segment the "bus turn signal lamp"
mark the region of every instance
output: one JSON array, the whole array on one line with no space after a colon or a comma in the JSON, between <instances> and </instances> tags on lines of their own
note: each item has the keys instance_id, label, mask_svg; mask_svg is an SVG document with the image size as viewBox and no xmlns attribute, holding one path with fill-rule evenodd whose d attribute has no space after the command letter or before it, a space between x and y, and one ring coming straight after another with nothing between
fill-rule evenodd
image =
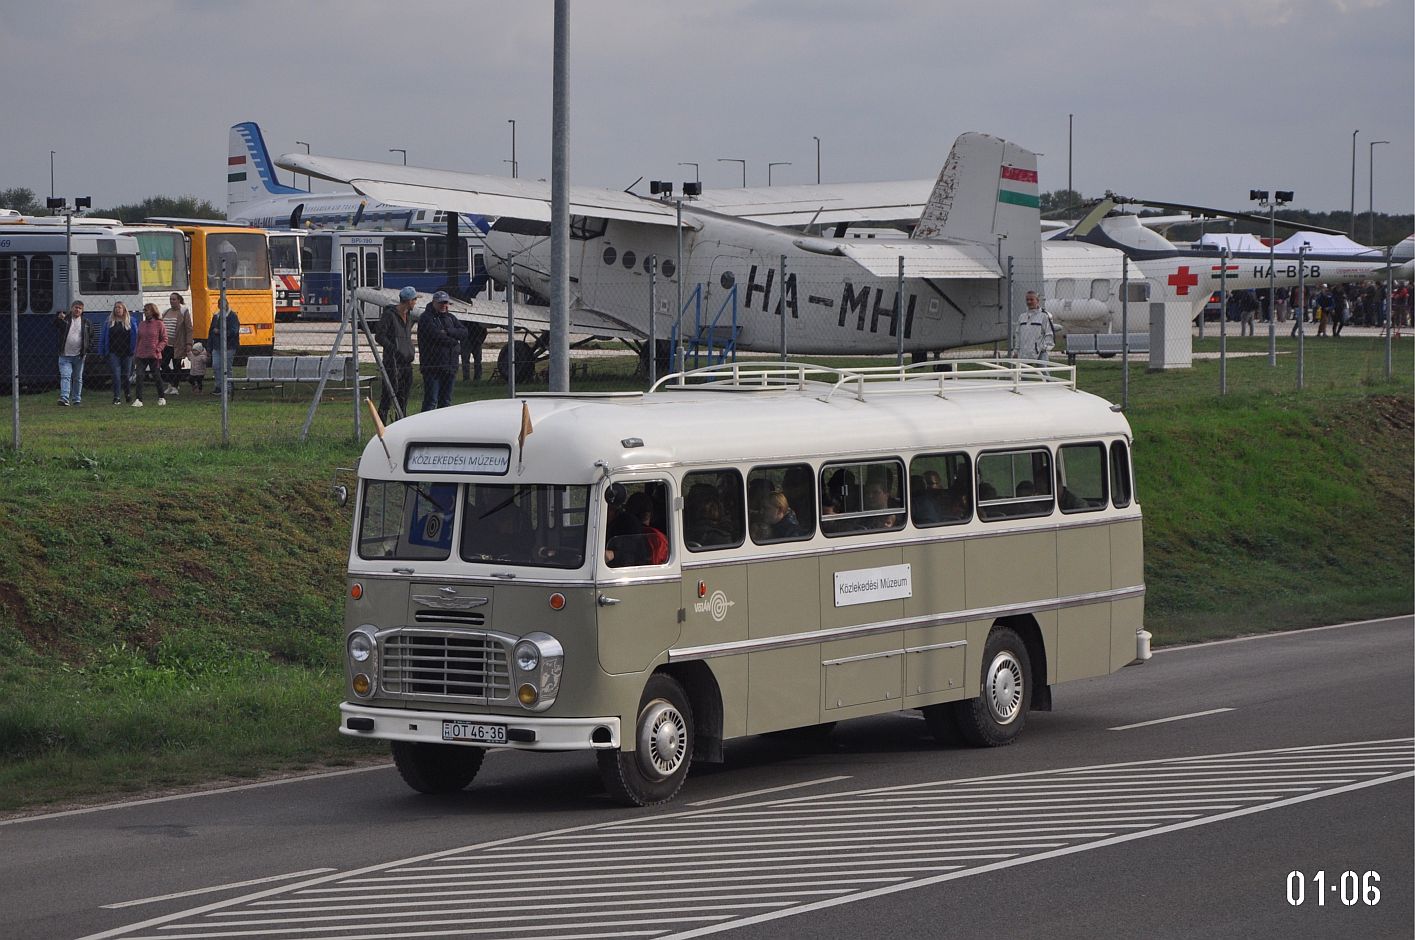
<instances>
[{"instance_id":1,"label":"bus turn signal lamp","mask_svg":"<svg viewBox=\"0 0 1415 940\"><path fill-rule=\"evenodd\" d=\"M699 580L697 583L697 595L699 599L707 597L707 587L704 580Z\"/></svg>"},{"instance_id":2,"label":"bus turn signal lamp","mask_svg":"<svg viewBox=\"0 0 1415 940\"><path fill-rule=\"evenodd\" d=\"M561 593L557 592L550 595L549 600L549 605L552 610L560 611L564 609L566 605L566 597Z\"/></svg>"},{"instance_id":3,"label":"bus turn signal lamp","mask_svg":"<svg viewBox=\"0 0 1415 940\"><path fill-rule=\"evenodd\" d=\"M534 706L539 701L539 693L535 686L529 683L520 686L518 690L518 699L523 706L528 707Z\"/></svg>"},{"instance_id":4,"label":"bus turn signal lamp","mask_svg":"<svg viewBox=\"0 0 1415 940\"><path fill-rule=\"evenodd\" d=\"M367 696L371 690L371 682L369 676L363 673L358 673L353 678L352 683L352 687L356 694L362 697Z\"/></svg>"},{"instance_id":5,"label":"bus turn signal lamp","mask_svg":"<svg viewBox=\"0 0 1415 940\"><path fill-rule=\"evenodd\" d=\"M355 582L350 586L350 595L353 600L360 600L365 592L361 583Z\"/></svg>"}]
</instances>

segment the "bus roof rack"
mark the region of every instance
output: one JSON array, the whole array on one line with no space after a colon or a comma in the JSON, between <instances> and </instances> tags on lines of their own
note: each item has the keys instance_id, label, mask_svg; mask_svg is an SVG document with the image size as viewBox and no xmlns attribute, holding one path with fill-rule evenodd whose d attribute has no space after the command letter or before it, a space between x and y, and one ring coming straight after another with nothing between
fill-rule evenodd
<instances>
[{"instance_id":1,"label":"bus roof rack","mask_svg":"<svg viewBox=\"0 0 1415 940\"><path fill-rule=\"evenodd\" d=\"M1075 367L1041 360L1000 359L950 359L899 365L834 368L806 363L769 361L725 363L668 375L658 380L650 391L697 390L733 392L775 391L819 389L821 401L828 400L843 389L861 401L869 395L926 393L945 398L954 391L997 389L1000 384L1018 392L1024 386L1050 385L1076 389Z\"/></svg>"}]
</instances>

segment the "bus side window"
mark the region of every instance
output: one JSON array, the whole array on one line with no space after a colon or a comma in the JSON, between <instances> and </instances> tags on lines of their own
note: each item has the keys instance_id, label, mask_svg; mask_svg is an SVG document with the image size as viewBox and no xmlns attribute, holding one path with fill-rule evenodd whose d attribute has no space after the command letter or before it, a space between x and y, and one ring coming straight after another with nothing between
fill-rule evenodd
<instances>
[{"instance_id":1,"label":"bus side window","mask_svg":"<svg viewBox=\"0 0 1415 940\"><path fill-rule=\"evenodd\" d=\"M1125 441L1116 440L1110 446L1111 489L1113 505L1117 508L1125 508L1129 506L1133 498L1128 450Z\"/></svg>"},{"instance_id":2,"label":"bus side window","mask_svg":"<svg viewBox=\"0 0 1415 940\"><path fill-rule=\"evenodd\" d=\"M984 521L1049 515L1053 509L1050 454L1045 448L986 453L979 456L977 463L977 501L979 518Z\"/></svg>"},{"instance_id":3,"label":"bus side window","mask_svg":"<svg viewBox=\"0 0 1415 940\"><path fill-rule=\"evenodd\" d=\"M697 471L685 474L683 482L684 499L683 526L685 545L694 552L740 546L745 538L742 477L736 469Z\"/></svg>"},{"instance_id":4,"label":"bus side window","mask_svg":"<svg viewBox=\"0 0 1415 940\"><path fill-rule=\"evenodd\" d=\"M615 568L667 564L671 556L668 502L669 485L662 481L630 482L618 487L615 500L606 506L605 550L604 555L607 566Z\"/></svg>"},{"instance_id":5,"label":"bus side window","mask_svg":"<svg viewBox=\"0 0 1415 940\"><path fill-rule=\"evenodd\" d=\"M761 544L808 539L815 533L815 515L814 472L808 463L753 468L748 474L747 487L749 530L754 543Z\"/></svg>"},{"instance_id":6,"label":"bus side window","mask_svg":"<svg viewBox=\"0 0 1415 940\"><path fill-rule=\"evenodd\" d=\"M1098 443L1066 445L1059 448L1057 465L1058 481L1058 502L1063 513L1094 511L1105 508L1107 500L1104 444Z\"/></svg>"},{"instance_id":7,"label":"bus side window","mask_svg":"<svg viewBox=\"0 0 1415 940\"><path fill-rule=\"evenodd\" d=\"M969 456L965 453L948 453L916 456L910 463L911 520L915 526L923 527L961 523L972 519L972 476Z\"/></svg>"},{"instance_id":8,"label":"bus side window","mask_svg":"<svg viewBox=\"0 0 1415 940\"><path fill-rule=\"evenodd\" d=\"M873 461L829 464L822 468L821 510L822 514L821 531L828 536L901 529L904 525L903 463L895 458L885 458Z\"/></svg>"}]
</instances>

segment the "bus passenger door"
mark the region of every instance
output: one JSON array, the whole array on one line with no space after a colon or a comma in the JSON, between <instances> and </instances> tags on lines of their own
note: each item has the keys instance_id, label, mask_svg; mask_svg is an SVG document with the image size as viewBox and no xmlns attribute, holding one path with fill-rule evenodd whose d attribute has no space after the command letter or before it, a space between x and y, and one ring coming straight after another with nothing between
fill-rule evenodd
<instances>
[{"instance_id":1,"label":"bus passenger door","mask_svg":"<svg viewBox=\"0 0 1415 940\"><path fill-rule=\"evenodd\" d=\"M353 298L353 291L360 287L382 288L383 282L382 245L346 245L343 250L343 264L346 307Z\"/></svg>"}]
</instances>

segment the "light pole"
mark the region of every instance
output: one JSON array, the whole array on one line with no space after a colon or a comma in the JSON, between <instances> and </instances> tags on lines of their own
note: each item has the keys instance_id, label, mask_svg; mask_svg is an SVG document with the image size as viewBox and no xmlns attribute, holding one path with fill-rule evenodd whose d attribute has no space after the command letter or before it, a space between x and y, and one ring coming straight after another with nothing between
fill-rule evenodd
<instances>
[{"instance_id":1,"label":"light pole","mask_svg":"<svg viewBox=\"0 0 1415 940\"><path fill-rule=\"evenodd\" d=\"M699 164L695 162L680 162L676 165L683 166L690 166L694 167L695 173L695 182L700 182Z\"/></svg>"},{"instance_id":2,"label":"light pole","mask_svg":"<svg viewBox=\"0 0 1415 940\"><path fill-rule=\"evenodd\" d=\"M49 152L50 160L50 180L51 184L50 191L50 199L54 197L55 184L54 186L54 159L56 152L52 148Z\"/></svg>"},{"instance_id":3,"label":"light pole","mask_svg":"<svg viewBox=\"0 0 1415 940\"><path fill-rule=\"evenodd\" d=\"M816 147L816 166L817 184L821 184L821 137L813 135Z\"/></svg>"},{"instance_id":4,"label":"light pole","mask_svg":"<svg viewBox=\"0 0 1415 940\"><path fill-rule=\"evenodd\" d=\"M304 147L308 156L310 153L310 143L298 140L294 142L300 146L304 146ZM310 177L307 172L307 190L312 191L312 182Z\"/></svg>"},{"instance_id":5,"label":"light pole","mask_svg":"<svg viewBox=\"0 0 1415 940\"><path fill-rule=\"evenodd\" d=\"M1368 168L1368 182L1369 186L1368 201L1369 220L1368 243L1374 245L1374 205L1373 201L1374 185L1373 169L1374 147L1378 145L1391 143L1387 140L1370 141Z\"/></svg>"},{"instance_id":6,"label":"light pole","mask_svg":"<svg viewBox=\"0 0 1415 940\"><path fill-rule=\"evenodd\" d=\"M1267 190L1250 190L1250 199L1257 201L1260 206L1268 207L1270 211L1269 261L1268 286L1269 364L1273 367L1277 365L1276 351L1275 314L1275 259L1274 255L1275 237L1275 210L1278 205L1290 203L1293 198L1293 191L1273 191L1271 201ZM1225 309L1220 312L1226 323L1226 302ZM1225 258L1224 269L1226 273L1227 263Z\"/></svg>"},{"instance_id":7,"label":"light pole","mask_svg":"<svg viewBox=\"0 0 1415 940\"><path fill-rule=\"evenodd\" d=\"M1353 131L1352 138L1351 190L1350 193L1350 221L1349 234L1354 240L1355 230L1355 196L1356 174L1356 154L1357 136L1359 133L1359 129Z\"/></svg>"},{"instance_id":8,"label":"light pole","mask_svg":"<svg viewBox=\"0 0 1415 940\"><path fill-rule=\"evenodd\" d=\"M741 164L742 178L742 188L746 187L746 159L730 158L717 158L717 162L736 162Z\"/></svg>"},{"instance_id":9,"label":"light pole","mask_svg":"<svg viewBox=\"0 0 1415 940\"><path fill-rule=\"evenodd\" d=\"M780 165L791 166L792 162L768 162L768 186L772 186L772 171L774 167Z\"/></svg>"},{"instance_id":10,"label":"light pole","mask_svg":"<svg viewBox=\"0 0 1415 940\"><path fill-rule=\"evenodd\" d=\"M518 177L518 163L516 155L516 119L507 119L511 129L511 160L502 162L509 162L511 165L513 179Z\"/></svg>"},{"instance_id":11,"label":"light pole","mask_svg":"<svg viewBox=\"0 0 1415 940\"><path fill-rule=\"evenodd\" d=\"M389 153L396 152L402 154L402 165L407 166L407 150L402 148L389 148Z\"/></svg>"}]
</instances>

